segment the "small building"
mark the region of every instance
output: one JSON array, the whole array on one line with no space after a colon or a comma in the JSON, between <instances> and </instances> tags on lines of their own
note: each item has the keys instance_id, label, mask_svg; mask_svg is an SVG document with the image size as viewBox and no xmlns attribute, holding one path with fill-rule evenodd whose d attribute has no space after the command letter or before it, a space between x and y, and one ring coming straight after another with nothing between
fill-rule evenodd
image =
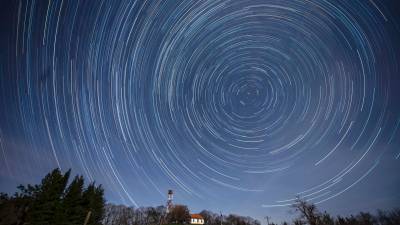
<instances>
[{"instance_id":1,"label":"small building","mask_svg":"<svg viewBox=\"0 0 400 225\"><path fill-rule=\"evenodd\" d=\"M202 225L204 224L204 218L199 214L191 214L191 218L190 222L191 224Z\"/></svg>"}]
</instances>

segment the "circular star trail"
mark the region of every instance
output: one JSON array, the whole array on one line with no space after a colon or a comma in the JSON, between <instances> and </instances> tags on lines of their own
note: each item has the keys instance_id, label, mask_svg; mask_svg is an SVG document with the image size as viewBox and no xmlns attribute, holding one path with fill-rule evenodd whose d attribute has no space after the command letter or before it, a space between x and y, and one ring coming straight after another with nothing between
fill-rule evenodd
<instances>
[{"instance_id":1,"label":"circular star trail","mask_svg":"<svg viewBox=\"0 0 400 225\"><path fill-rule=\"evenodd\" d=\"M184 202L199 199L204 202L221 202L233 195L257 198L253 205L266 208L291 205L296 195L317 203L327 203L342 196L353 188L362 188L359 183L372 181L386 172L379 167L385 164L398 168L400 155L399 62L399 9L390 1L272 1L267 0L141 1L12 1L4 10L1 58L0 137L2 156L2 177L22 183L54 167L71 168L104 185L111 200L139 206L163 198L167 189L176 189ZM391 180L399 188L398 174L386 177Z\"/></svg>"}]
</instances>

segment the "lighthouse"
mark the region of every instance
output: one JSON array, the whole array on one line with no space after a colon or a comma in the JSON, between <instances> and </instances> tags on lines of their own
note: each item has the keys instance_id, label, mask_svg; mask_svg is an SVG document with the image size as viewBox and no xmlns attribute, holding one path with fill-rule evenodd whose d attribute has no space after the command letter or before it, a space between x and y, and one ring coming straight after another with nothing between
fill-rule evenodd
<instances>
[{"instance_id":1,"label":"lighthouse","mask_svg":"<svg viewBox=\"0 0 400 225\"><path fill-rule=\"evenodd\" d=\"M168 198L166 208L166 213L168 214L172 208L173 204L172 205L173 196L173 192L172 190L168 190Z\"/></svg>"}]
</instances>

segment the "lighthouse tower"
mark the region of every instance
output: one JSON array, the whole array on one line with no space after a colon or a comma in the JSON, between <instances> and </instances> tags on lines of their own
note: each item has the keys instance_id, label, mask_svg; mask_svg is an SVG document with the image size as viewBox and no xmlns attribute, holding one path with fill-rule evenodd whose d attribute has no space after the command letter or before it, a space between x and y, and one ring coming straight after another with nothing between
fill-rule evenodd
<instances>
[{"instance_id":1,"label":"lighthouse tower","mask_svg":"<svg viewBox=\"0 0 400 225\"><path fill-rule=\"evenodd\" d=\"M168 190L168 198L166 208L166 213L168 214L172 208L173 204L172 205L173 196L173 192L172 190Z\"/></svg>"}]
</instances>

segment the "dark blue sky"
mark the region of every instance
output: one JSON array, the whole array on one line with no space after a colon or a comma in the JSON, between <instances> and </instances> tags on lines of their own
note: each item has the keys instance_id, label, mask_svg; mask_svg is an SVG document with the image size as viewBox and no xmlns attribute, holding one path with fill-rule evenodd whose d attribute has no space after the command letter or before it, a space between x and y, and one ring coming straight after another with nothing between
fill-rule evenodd
<instances>
[{"instance_id":1,"label":"dark blue sky","mask_svg":"<svg viewBox=\"0 0 400 225\"><path fill-rule=\"evenodd\" d=\"M108 202L139 206L164 204L168 188L175 190L175 202L186 204L195 212L203 209L248 215L261 219L267 214L277 221L288 216L289 206L297 194L334 214L345 214L400 206L400 43L400 8L396 1L282 1L258 0L116 1L6 1L2 0L0 10L0 191L13 192L18 184L37 183L44 174L56 167L82 174L88 179L104 185Z\"/></svg>"}]
</instances>

